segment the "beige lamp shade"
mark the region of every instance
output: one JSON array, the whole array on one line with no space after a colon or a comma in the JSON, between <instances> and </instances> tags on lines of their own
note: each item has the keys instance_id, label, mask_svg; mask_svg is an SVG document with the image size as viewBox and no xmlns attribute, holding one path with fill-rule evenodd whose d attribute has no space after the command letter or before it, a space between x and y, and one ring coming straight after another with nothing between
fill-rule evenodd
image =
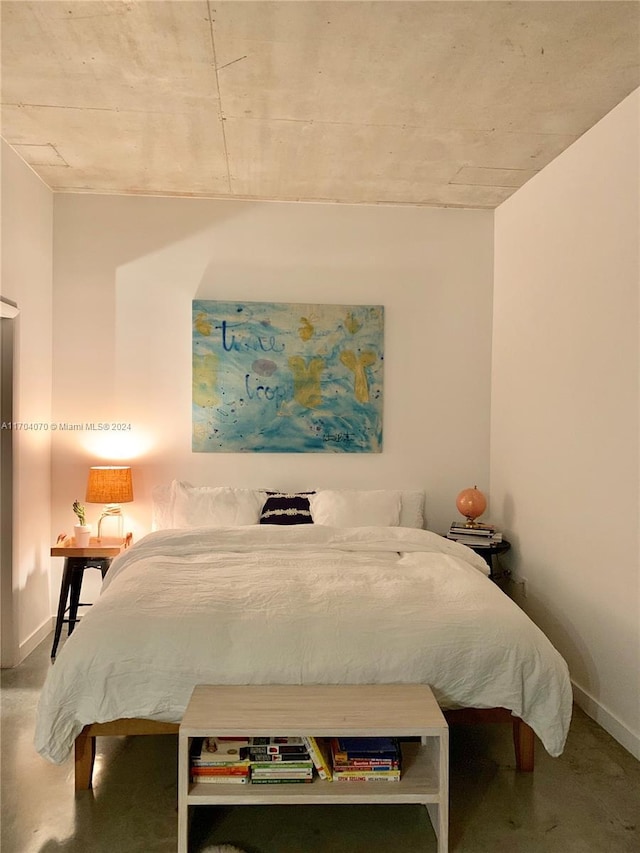
<instances>
[{"instance_id":1,"label":"beige lamp shade","mask_svg":"<svg viewBox=\"0 0 640 853\"><path fill-rule=\"evenodd\" d=\"M85 500L89 503L119 504L133 501L133 494L131 468L127 466L96 466L90 468Z\"/></svg>"}]
</instances>

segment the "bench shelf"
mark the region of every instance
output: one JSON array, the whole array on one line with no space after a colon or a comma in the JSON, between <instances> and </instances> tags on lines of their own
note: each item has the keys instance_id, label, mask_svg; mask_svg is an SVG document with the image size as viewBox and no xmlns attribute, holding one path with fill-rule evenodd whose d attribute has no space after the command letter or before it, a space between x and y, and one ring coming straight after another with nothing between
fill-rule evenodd
<instances>
[{"instance_id":1,"label":"bench shelf","mask_svg":"<svg viewBox=\"0 0 640 853\"><path fill-rule=\"evenodd\" d=\"M438 840L438 853L447 853L448 837L448 727L429 687L424 685L268 685L229 686L197 685L179 729L178 827L179 831L179 853L188 853L188 808L194 805L216 805L416 803L426 805ZM311 784L253 785L190 783L189 750L192 738L211 736L270 736L313 735L317 737L345 736L390 736L421 739L402 744L402 776L400 782L330 782L315 778Z\"/></svg>"}]
</instances>

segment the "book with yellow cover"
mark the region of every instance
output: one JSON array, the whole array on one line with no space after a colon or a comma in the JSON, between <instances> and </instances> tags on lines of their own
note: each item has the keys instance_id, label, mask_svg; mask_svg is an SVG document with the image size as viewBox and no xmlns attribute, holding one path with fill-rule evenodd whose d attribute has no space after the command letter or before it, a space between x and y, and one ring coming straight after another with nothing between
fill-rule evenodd
<instances>
[{"instance_id":1,"label":"book with yellow cover","mask_svg":"<svg viewBox=\"0 0 640 853\"><path fill-rule=\"evenodd\" d=\"M334 779L342 781L348 780L363 781L371 780L372 781L377 779L391 781L399 781L400 777L400 769L390 770L338 770L334 767Z\"/></svg>"},{"instance_id":2,"label":"book with yellow cover","mask_svg":"<svg viewBox=\"0 0 640 853\"><path fill-rule=\"evenodd\" d=\"M325 754L322 742L312 736L304 736L302 739L312 760L320 778L328 781L332 781L332 771L331 766Z\"/></svg>"}]
</instances>

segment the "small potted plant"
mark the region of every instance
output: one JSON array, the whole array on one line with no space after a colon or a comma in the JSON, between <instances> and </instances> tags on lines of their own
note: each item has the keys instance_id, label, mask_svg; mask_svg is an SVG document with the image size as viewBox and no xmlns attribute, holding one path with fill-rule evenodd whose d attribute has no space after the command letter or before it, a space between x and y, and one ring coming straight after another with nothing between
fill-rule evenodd
<instances>
[{"instance_id":1,"label":"small potted plant","mask_svg":"<svg viewBox=\"0 0 640 853\"><path fill-rule=\"evenodd\" d=\"M86 522L85 507L76 499L73 504L73 511L77 517L78 521L78 524L74 525L74 535L76 547L86 547L90 544L91 527Z\"/></svg>"}]
</instances>

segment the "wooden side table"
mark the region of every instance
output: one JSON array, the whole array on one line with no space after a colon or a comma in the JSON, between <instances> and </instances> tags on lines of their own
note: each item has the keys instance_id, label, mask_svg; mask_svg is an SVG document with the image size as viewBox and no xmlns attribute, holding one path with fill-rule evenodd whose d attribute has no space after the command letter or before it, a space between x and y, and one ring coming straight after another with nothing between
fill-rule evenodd
<instances>
[{"instance_id":1,"label":"wooden side table","mask_svg":"<svg viewBox=\"0 0 640 853\"><path fill-rule=\"evenodd\" d=\"M196 685L179 729L178 791L178 852L188 851L188 809L193 805L418 803L426 806L437 838L437 853L448 853L448 764L449 750L448 727L429 686L414 684L371 684L367 685ZM189 751L192 737L223 736L390 736L420 738L420 742L402 743L402 774L399 782L341 782L315 779L309 784L240 785L191 783L189 768Z\"/></svg>"},{"instance_id":2,"label":"wooden side table","mask_svg":"<svg viewBox=\"0 0 640 853\"><path fill-rule=\"evenodd\" d=\"M51 556L61 556L65 558L53 643L50 660L54 661L64 622L68 624L68 632L70 636L79 620L77 614L78 608L87 605L80 602L80 595L84 571L88 568L98 568L104 578L112 559L129 546L133 535L129 534L123 538L103 537L99 539L92 538L88 547L76 547L74 537L59 536L55 546L50 549Z\"/></svg>"}]
</instances>

